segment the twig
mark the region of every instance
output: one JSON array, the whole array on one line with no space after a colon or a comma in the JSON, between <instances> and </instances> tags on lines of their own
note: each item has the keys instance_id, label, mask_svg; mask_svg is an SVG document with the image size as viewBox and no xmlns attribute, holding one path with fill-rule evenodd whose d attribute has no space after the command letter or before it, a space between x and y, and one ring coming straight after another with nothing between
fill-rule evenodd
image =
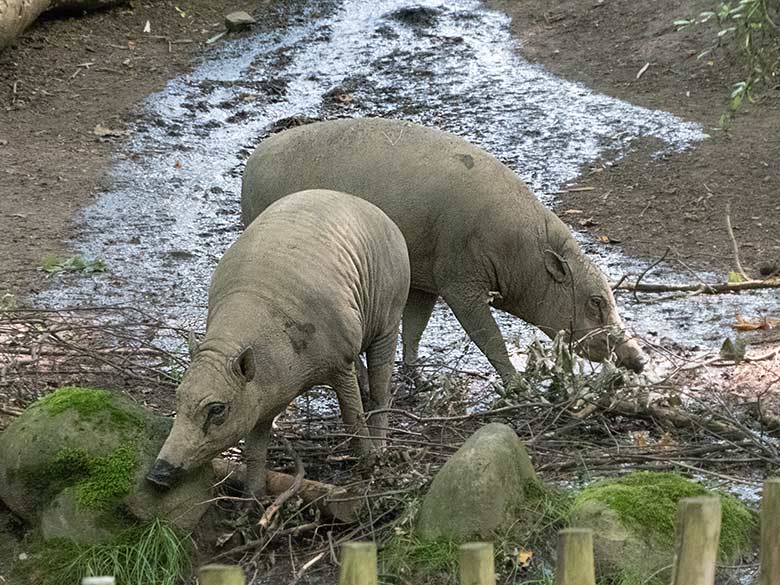
<instances>
[{"instance_id":1,"label":"twig","mask_svg":"<svg viewBox=\"0 0 780 585\"><path fill-rule=\"evenodd\" d=\"M639 275L633 288L627 290L633 290L633 294L634 298L637 303L642 303L638 297L636 293L641 281L644 276L664 260L672 248L668 246L667 247L664 253L659 259L649 266Z\"/></svg>"},{"instance_id":2,"label":"twig","mask_svg":"<svg viewBox=\"0 0 780 585\"><path fill-rule=\"evenodd\" d=\"M281 433L277 436L284 446L286 451L292 456L295 462L296 470L295 480L291 486L277 497L271 505L266 509L258 523L258 527L265 528L269 525L273 517L287 500L297 493L302 484L304 476L304 468L301 459L288 440Z\"/></svg>"},{"instance_id":3,"label":"twig","mask_svg":"<svg viewBox=\"0 0 780 585\"><path fill-rule=\"evenodd\" d=\"M733 232L730 216L730 202L727 202L725 220L727 230L731 243L737 270L740 276L746 281L752 280L747 276L742 267L740 260L738 246L736 239Z\"/></svg>"},{"instance_id":4,"label":"twig","mask_svg":"<svg viewBox=\"0 0 780 585\"><path fill-rule=\"evenodd\" d=\"M304 575L308 569L314 565L321 560L325 555L327 551L323 551L318 554L308 561L302 565L300 569L297 574L291 582L290 580L290 585L294 585L298 583Z\"/></svg>"}]
</instances>

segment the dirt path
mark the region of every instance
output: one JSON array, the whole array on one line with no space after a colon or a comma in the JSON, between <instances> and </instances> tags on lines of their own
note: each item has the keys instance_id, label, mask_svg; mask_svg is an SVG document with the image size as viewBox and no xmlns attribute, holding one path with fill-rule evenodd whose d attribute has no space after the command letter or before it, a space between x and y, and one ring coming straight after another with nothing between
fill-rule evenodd
<instances>
[{"instance_id":1,"label":"dirt path","mask_svg":"<svg viewBox=\"0 0 780 585\"><path fill-rule=\"evenodd\" d=\"M74 212L84 206L100 188L101 172L106 168L128 122L133 119L135 106L146 96L163 87L167 80L187 69L195 56L206 50L205 41L223 29L224 15L236 9L257 9L258 2L186 0L177 2L137 2L130 6L78 16L47 17L34 24L14 45L0 52L0 229L0 297L7 292L23 297L45 286L45 278L36 268L47 254L69 255L66 242L72 230L69 220ZM119 131L117 136L96 136L96 126ZM143 32L148 20L150 33Z\"/></svg>"},{"instance_id":2,"label":"dirt path","mask_svg":"<svg viewBox=\"0 0 780 585\"><path fill-rule=\"evenodd\" d=\"M672 21L690 17L712 7L712 0L697 0L682 3L671 0L645 3L628 0L561 1L537 0L494 0L491 4L513 16L513 31L521 41L525 57L541 63L566 79L577 80L594 89L646 107L666 110L702 124L711 138L691 151L652 161L652 144L646 144L609 168L597 165L586 171L575 187L589 189L563 195L559 210L578 209L585 213L565 215L576 227L581 220L597 235L620 241L628 254L654 260L670 245L673 254L695 266L724 271L733 270L731 247L724 224L726 204L731 203L732 219L746 270L756 276L761 266L780 265L780 164L780 106L777 88L759 104L746 106L735 118L728 134L717 126L732 84L740 79L740 63L735 55L720 50L710 59L697 60L695 56L712 43L716 30L704 27L691 31L675 32ZM638 72L649 63L645 72L637 79Z\"/></svg>"}]
</instances>

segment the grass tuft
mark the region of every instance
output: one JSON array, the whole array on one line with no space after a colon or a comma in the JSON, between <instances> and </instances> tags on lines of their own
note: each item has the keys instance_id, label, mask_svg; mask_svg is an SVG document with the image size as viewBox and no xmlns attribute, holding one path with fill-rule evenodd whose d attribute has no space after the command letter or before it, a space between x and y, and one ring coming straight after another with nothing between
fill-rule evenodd
<instances>
[{"instance_id":1,"label":"grass tuft","mask_svg":"<svg viewBox=\"0 0 780 585\"><path fill-rule=\"evenodd\" d=\"M171 525L159 518L144 526L132 528L122 533L108 543L91 545L81 545L62 540L49 542L43 545L40 568L43 576L43 585L72 585L89 576L114 576L118 585L174 585L184 578L190 567L191 548L188 540L178 535Z\"/></svg>"}]
</instances>

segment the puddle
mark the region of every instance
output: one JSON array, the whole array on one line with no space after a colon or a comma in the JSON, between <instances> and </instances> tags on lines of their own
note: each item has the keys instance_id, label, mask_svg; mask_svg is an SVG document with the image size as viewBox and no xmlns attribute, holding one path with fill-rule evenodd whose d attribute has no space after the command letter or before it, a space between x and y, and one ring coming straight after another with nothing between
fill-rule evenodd
<instances>
[{"instance_id":1,"label":"puddle","mask_svg":"<svg viewBox=\"0 0 780 585\"><path fill-rule=\"evenodd\" d=\"M546 203L590 161L618 158L639 139L649 137L661 142L659 153L687 148L706 137L699 126L663 112L647 110L594 92L579 84L565 81L522 59L509 32L509 18L472 0L428 1L321 2L313 1L283 6L288 25L284 30L259 30L252 37L227 42L212 51L191 74L172 80L164 90L147 98L131 138L106 179L107 188L77 221L84 228L73 246L87 256L104 258L111 273L91 278L65 276L36 298L39 305L126 304L143 307L176 323L203 323L209 278L222 252L239 234L240 174L247 156L275 122L295 116L324 117L375 115L406 119L449 130L485 148L517 171ZM624 294L620 300L624 316L639 334L660 343L673 340L689 345L715 346L737 311L748 315L780 307L777 295L758 293L639 305ZM438 356L468 345L458 367L493 372L476 348L464 342L464 334L446 307L438 306L423 340L422 354ZM583 244L614 280L626 272L638 273L643 269L630 259L589 241ZM533 332L518 320L501 314L498 323L514 349L526 343ZM691 280L666 268L656 276L664 280Z\"/></svg>"}]
</instances>

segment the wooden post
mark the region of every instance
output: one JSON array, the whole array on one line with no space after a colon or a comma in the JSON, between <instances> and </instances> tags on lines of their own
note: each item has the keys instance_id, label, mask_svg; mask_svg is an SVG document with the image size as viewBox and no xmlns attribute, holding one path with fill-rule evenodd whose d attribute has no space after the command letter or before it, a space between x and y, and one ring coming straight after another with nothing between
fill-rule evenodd
<instances>
[{"instance_id":1,"label":"wooden post","mask_svg":"<svg viewBox=\"0 0 780 585\"><path fill-rule=\"evenodd\" d=\"M688 498L681 500L678 506L675 553L672 580L672 585L714 585L721 521L721 505L720 498L716 496L701 496L703 497Z\"/></svg>"},{"instance_id":2,"label":"wooden post","mask_svg":"<svg viewBox=\"0 0 780 585\"><path fill-rule=\"evenodd\" d=\"M765 481L763 491L761 509L761 523L760 562L761 570L760 585L780 585L780 478L773 478Z\"/></svg>"},{"instance_id":3,"label":"wooden post","mask_svg":"<svg viewBox=\"0 0 780 585\"><path fill-rule=\"evenodd\" d=\"M460 585L496 585L494 562L494 549L492 543L476 542L463 544L459 548L459 561Z\"/></svg>"},{"instance_id":4,"label":"wooden post","mask_svg":"<svg viewBox=\"0 0 780 585\"><path fill-rule=\"evenodd\" d=\"M372 542L347 542L342 547L340 572L339 575L339 585L378 585L377 556L376 544Z\"/></svg>"},{"instance_id":5,"label":"wooden post","mask_svg":"<svg viewBox=\"0 0 780 585\"><path fill-rule=\"evenodd\" d=\"M569 528L559 531L557 559L557 566L555 574L557 585L595 585L595 574L593 550L592 531L588 529Z\"/></svg>"},{"instance_id":6,"label":"wooden post","mask_svg":"<svg viewBox=\"0 0 780 585\"><path fill-rule=\"evenodd\" d=\"M198 581L199 585L245 585L245 579L243 571L241 567L237 565L223 565L214 564L202 566L198 572Z\"/></svg>"}]
</instances>

